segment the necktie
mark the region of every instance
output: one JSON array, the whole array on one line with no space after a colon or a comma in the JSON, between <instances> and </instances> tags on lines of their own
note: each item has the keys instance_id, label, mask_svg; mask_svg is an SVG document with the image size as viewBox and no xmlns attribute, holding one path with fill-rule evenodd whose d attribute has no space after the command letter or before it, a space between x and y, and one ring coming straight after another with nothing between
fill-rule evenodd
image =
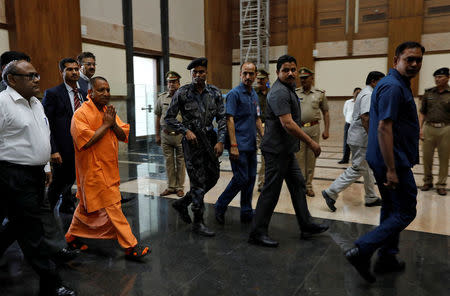
<instances>
[{"instance_id":1,"label":"necktie","mask_svg":"<svg viewBox=\"0 0 450 296\"><path fill-rule=\"evenodd\" d=\"M73 89L74 95L74 111L75 111L81 106L81 102L78 94L78 89L73 88L75 89Z\"/></svg>"}]
</instances>

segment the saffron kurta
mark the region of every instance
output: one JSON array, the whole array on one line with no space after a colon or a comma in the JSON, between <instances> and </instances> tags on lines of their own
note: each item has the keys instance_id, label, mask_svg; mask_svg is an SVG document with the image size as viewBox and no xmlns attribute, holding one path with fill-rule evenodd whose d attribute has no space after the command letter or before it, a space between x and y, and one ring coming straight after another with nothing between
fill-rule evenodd
<instances>
[{"instance_id":1,"label":"saffron kurta","mask_svg":"<svg viewBox=\"0 0 450 296\"><path fill-rule=\"evenodd\" d=\"M68 242L74 237L81 237L103 239L117 239L122 247L127 248L135 246L137 242L121 209L121 196L119 188L120 180L118 164L118 139L110 128L101 139L89 148L83 149L84 145L90 140L103 123L103 117L106 106L101 113L88 95L89 100L82 105L74 114L71 125L71 129L75 150L75 159L77 183L77 198L81 199L73 217L72 223L66 235ZM126 135L125 143L127 142L129 133L129 124L123 123L117 115L116 124L122 128Z\"/></svg>"}]
</instances>

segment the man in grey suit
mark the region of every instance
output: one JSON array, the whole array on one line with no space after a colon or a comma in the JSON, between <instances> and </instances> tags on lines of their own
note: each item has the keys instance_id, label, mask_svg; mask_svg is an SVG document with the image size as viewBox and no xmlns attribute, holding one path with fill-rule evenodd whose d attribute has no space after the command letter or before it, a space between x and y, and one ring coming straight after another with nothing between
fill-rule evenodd
<instances>
[{"instance_id":1,"label":"man in grey suit","mask_svg":"<svg viewBox=\"0 0 450 296\"><path fill-rule=\"evenodd\" d=\"M307 206L305 181L295 156L295 152L299 151L300 140L310 147L318 158L321 152L319 144L312 140L301 128L301 116L300 103L295 91L295 83L298 72L295 57L284 55L277 60L277 79L268 94L264 137L262 141L261 148L266 164L264 187L258 201L249 240L249 243L270 247L277 247L279 243L268 236L268 228L272 214L278 201L283 181L287 184L300 229L302 238L326 231L328 226L317 224L313 222Z\"/></svg>"}]
</instances>

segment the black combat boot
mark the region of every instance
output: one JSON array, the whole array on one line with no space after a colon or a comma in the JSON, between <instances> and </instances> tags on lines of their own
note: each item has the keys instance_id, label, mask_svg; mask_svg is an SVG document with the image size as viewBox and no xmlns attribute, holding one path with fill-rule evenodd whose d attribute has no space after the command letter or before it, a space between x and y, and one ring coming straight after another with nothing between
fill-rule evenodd
<instances>
[{"instance_id":1,"label":"black combat boot","mask_svg":"<svg viewBox=\"0 0 450 296\"><path fill-rule=\"evenodd\" d=\"M193 232L206 237L211 237L215 236L215 232L207 228L208 227L204 224L203 217L203 213L194 213L194 221L192 229Z\"/></svg>"},{"instance_id":2,"label":"black combat boot","mask_svg":"<svg viewBox=\"0 0 450 296\"><path fill-rule=\"evenodd\" d=\"M172 206L178 213L180 217L184 222L188 224L192 223L191 217L189 215L188 208L183 199L179 199L172 204Z\"/></svg>"}]
</instances>

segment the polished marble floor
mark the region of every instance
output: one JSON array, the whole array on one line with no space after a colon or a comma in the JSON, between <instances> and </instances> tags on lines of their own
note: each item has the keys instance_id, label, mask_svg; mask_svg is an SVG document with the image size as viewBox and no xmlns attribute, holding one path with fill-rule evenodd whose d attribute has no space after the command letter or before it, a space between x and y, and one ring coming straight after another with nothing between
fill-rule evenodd
<instances>
[{"instance_id":1,"label":"polished marble floor","mask_svg":"<svg viewBox=\"0 0 450 296\"><path fill-rule=\"evenodd\" d=\"M91 251L81 254L76 260L60 267L61 274L66 283L81 295L137 295L196 295L284 295L394 295L426 296L450 295L450 270L449 266L450 244L450 193L446 196L439 196L435 191L419 192L416 220L402 233L400 258L406 262L406 269L403 273L380 276L375 284L371 285L365 283L344 259L342 253L357 237L378 224L379 208L364 207L363 186L361 180L342 192L336 204L338 210L333 213L328 210L320 193L348 166L336 164L343 154L341 148L343 121L337 116L332 121L329 140L321 142L323 152L318 160L315 178L313 182L316 197L308 199L309 210L314 217L330 225L330 231L309 240L300 240L288 192L284 185L269 231L273 238L280 242L280 248L270 249L249 245L247 241L249 226L239 222L239 195L233 200L226 216L226 226L220 226L215 223L212 205L228 183L232 176L229 162L225 154L221 159L221 177L218 183L206 196L206 223L218 232L215 238L203 238L192 234L189 225L185 225L170 207L176 196L160 197L159 193L166 188L166 178L163 158L159 147L152 144L146 152L121 154L119 160L122 193L127 202L123 204L123 209L135 234L139 240L152 246L153 251L142 264L126 261L116 242L106 241L87 241ZM12 282L5 270L0 269L0 295L37 295L38 278L25 263L23 276ZM422 185L423 165L417 165L414 169L417 186ZM63 228L67 228L71 218L63 215L59 218ZM255 206L259 195L255 188L253 202ZM437 154L433 171L437 172ZM189 190L187 178L185 189Z\"/></svg>"}]
</instances>

